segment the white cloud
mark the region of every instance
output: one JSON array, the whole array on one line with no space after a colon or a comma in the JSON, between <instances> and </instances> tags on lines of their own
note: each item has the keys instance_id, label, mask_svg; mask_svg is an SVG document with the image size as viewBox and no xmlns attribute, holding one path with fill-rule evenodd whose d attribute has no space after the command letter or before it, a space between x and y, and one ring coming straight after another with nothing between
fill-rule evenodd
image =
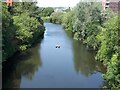
<instances>
[{"instance_id":1,"label":"white cloud","mask_svg":"<svg viewBox=\"0 0 120 90\"><path fill-rule=\"evenodd\" d=\"M38 3L37 6L42 7L73 7L81 0L37 0Z\"/></svg>"}]
</instances>

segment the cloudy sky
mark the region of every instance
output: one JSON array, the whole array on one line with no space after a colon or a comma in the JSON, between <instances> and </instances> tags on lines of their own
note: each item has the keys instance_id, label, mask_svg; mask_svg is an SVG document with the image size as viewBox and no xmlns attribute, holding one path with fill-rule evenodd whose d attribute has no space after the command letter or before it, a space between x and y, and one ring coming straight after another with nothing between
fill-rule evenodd
<instances>
[{"instance_id":1,"label":"cloudy sky","mask_svg":"<svg viewBox=\"0 0 120 90\"><path fill-rule=\"evenodd\" d=\"M81 0L37 0L38 3L37 6L42 7L73 7Z\"/></svg>"}]
</instances>

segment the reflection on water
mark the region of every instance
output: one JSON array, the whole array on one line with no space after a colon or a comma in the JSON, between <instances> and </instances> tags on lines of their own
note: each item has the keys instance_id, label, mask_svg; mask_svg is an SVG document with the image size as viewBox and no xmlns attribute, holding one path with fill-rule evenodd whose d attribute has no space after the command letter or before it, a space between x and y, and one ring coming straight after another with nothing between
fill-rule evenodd
<instances>
[{"instance_id":1,"label":"reflection on water","mask_svg":"<svg viewBox=\"0 0 120 90\"><path fill-rule=\"evenodd\" d=\"M36 70L37 72L39 68L42 64L41 60L39 55L40 55L38 51L40 47L39 46L38 44L35 48L32 48L25 52L19 55L17 55L13 58L15 59L11 61L13 61L12 63L14 64L9 64L9 62L7 66L3 68L3 76L4 74L3 79L3 88L19 88L20 86L21 81L21 77L23 76L29 80L32 80L32 78L35 74ZM9 69L8 67L9 65Z\"/></svg>"},{"instance_id":2,"label":"reflection on water","mask_svg":"<svg viewBox=\"0 0 120 90\"><path fill-rule=\"evenodd\" d=\"M84 75L86 76L90 76L92 74L98 72L96 71L104 72L104 68L102 64L102 63L99 62L95 60L94 55L95 57L95 52L91 51L90 51L81 43L75 40L74 41L73 46L74 44L73 48L74 46L74 63L76 72L79 73L79 72Z\"/></svg>"},{"instance_id":3,"label":"reflection on water","mask_svg":"<svg viewBox=\"0 0 120 90\"><path fill-rule=\"evenodd\" d=\"M73 40L72 34L68 31L64 31L62 26L57 24L47 23L45 23L46 30L44 36L44 38L41 43L33 48L32 48L21 54L15 56L8 61L4 64L3 73L3 88L98 88L102 86L104 81L102 78L101 72L104 73L104 68L102 64L94 59L95 54L94 51L88 51L86 47L81 43L79 41ZM61 47L59 48L55 48L56 43L61 45Z\"/></svg>"}]
</instances>

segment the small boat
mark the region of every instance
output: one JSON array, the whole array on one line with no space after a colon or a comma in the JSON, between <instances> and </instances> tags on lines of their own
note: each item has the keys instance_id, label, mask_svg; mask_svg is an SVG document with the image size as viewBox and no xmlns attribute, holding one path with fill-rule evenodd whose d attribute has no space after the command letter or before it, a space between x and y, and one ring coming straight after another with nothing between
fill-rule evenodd
<instances>
[{"instance_id":1,"label":"small boat","mask_svg":"<svg viewBox=\"0 0 120 90\"><path fill-rule=\"evenodd\" d=\"M60 48L60 45L56 45L56 48Z\"/></svg>"}]
</instances>

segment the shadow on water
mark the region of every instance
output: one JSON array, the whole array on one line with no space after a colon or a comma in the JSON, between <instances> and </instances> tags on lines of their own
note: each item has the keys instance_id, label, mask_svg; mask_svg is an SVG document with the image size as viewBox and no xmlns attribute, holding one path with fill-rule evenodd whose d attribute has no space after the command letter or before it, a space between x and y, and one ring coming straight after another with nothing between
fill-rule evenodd
<instances>
[{"instance_id":1,"label":"shadow on water","mask_svg":"<svg viewBox=\"0 0 120 90\"><path fill-rule=\"evenodd\" d=\"M100 61L95 60L95 54L96 54L94 50L88 50L90 49L86 48L85 44L84 46L83 43L77 40L75 40L72 38L74 37L73 33L72 33L69 31L65 31L67 35L67 37L68 35L70 39L73 39L72 42L73 40L73 44L74 58L74 66L77 74L81 73L82 74L86 76L87 77L98 72L105 73L106 72L105 67Z\"/></svg>"},{"instance_id":2,"label":"shadow on water","mask_svg":"<svg viewBox=\"0 0 120 90\"><path fill-rule=\"evenodd\" d=\"M23 76L29 80L33 80L32 79L35 74L35 73L39 68L42 64L41 59L39 58L41 58L38 50L39 50L40 47L39 44L34 47L27 50L27 51L20 54L16 55L12 58L11 59L13 60L9 60L13 62L5 62L3 65L4 69L3 67L3 81L2 79L3 83L2 81L3 85L2 83L3 86L1 87L6 88L20 88L21 78Z\"/></svg>"},{"instance_id":3,"label":"shadow on water","mask_svg":"<svg viewBox=\"0 0 120 90\"><path fill-rule=\"evenodd\" d=\"M73 43L74 47L74 63L75 69L77 73L80 73L88 77L89 76L99 71L100 72L104 73L105 71L103 64L95 60L95 53L96 52L92 51L87 50L87 49L82 43L75 40L74 41Z\"/></svg>"}]
</instances>

